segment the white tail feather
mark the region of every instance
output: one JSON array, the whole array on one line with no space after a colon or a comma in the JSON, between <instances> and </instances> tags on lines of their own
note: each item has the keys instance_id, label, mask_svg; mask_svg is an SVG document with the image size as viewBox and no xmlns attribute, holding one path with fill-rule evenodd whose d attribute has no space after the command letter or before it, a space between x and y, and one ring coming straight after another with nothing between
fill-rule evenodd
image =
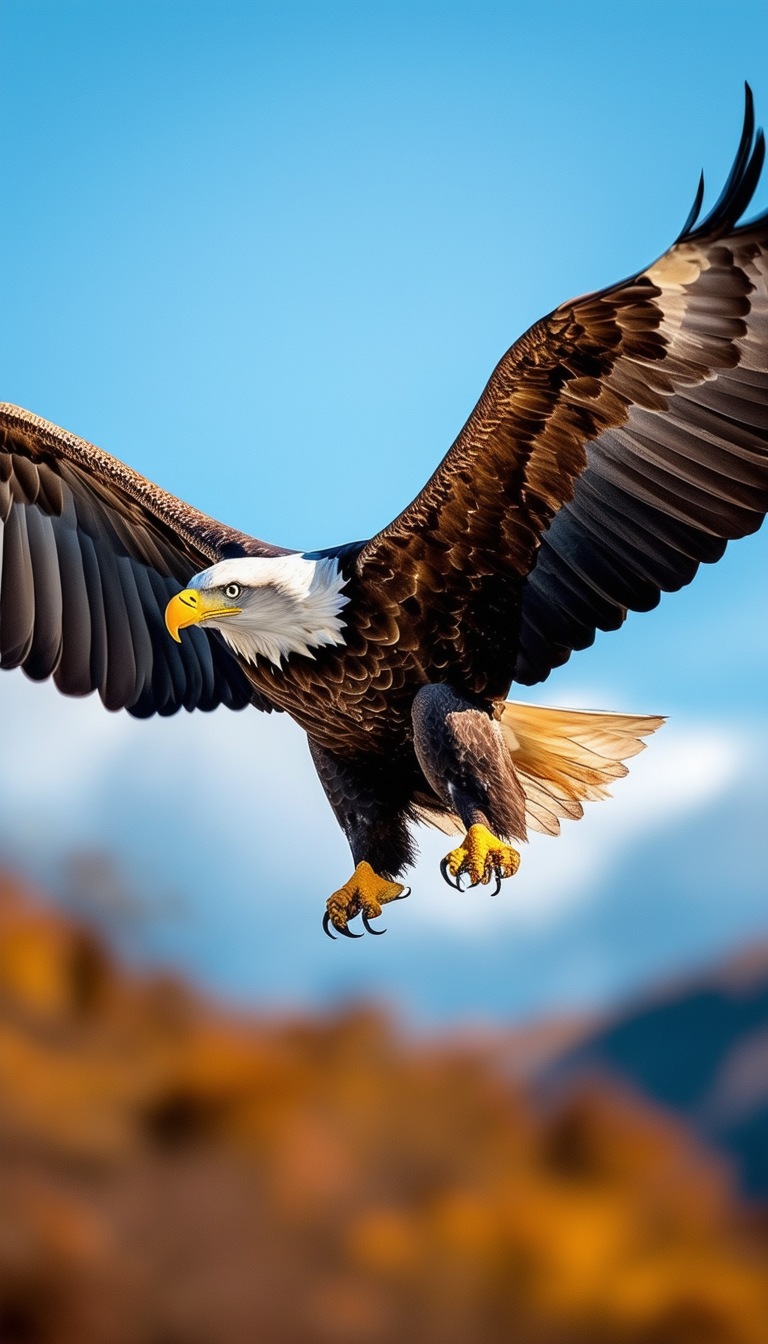
<instances>
[{"instance_id":1,"label":"white tail feather","mask_svg":"<svg viewBox=\"0 0 768 1344\"><path fill-rule=\"evenodd\" d=\"M507 702L499 706L496 716L526 796L526 821L529 828L550 835L559 835L561 818L578 819L583 815L582 802L604 799L611 796L607 785L628 773L624 760L639 753L647 745L640 739L657 730L664 722L664 717L630 715L593 711L578 711L543 707L520 702Z\"/></svg>"}]
</instances>

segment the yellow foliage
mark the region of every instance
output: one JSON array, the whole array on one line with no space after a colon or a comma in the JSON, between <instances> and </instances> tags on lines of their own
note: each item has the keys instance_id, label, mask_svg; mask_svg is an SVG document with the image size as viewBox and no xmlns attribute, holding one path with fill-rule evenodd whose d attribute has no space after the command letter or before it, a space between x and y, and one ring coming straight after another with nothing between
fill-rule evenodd
<instances>
[{"instance_id":1,"label":"yellow foliage","mask_svg":"<svg viewBox=\"0 0 768 1344\"><path fill-rule=\"evenodd\" d=\"M120 969L89 932L45 910L8 883L4 884L0 952L0 1043L5 1225L0 1247L3 1344L311 1344L325 1340L383 1344L766 1344L768 1315L768 1242L765 1226L737 1206L718 1161L700 1151L683 1128L634 1100L603 1090L577 1091L546 1113L495 1068L491 1052L453 1042L410 1044L397 1037L381 1014L361 1009L323 1020L235 1021L169 978L143 978Z\"/></svg>"}]
</instances>

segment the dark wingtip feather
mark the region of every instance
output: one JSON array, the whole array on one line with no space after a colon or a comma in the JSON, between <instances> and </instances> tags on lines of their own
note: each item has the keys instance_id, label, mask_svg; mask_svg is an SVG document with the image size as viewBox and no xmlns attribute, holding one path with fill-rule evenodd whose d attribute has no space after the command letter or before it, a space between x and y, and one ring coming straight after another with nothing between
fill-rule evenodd
<instances>
[{"instance_id":1,"label":"dark wingtip feather","mask_svg":"<svg viewBox=\"0 0 768 1344\"><path fill-rule=\"evenodd\" d=\"M749 84L745 82L745 109L743 126L737 153L722 192L712 209L694 231L692 227L697 215L687 225L680 237L685 238L707 237L712 238L721 236L731 230L747 208L756 188L762 169L765 152L764 136L760 129L755 137L753 96Z\"/></svg>"},{"instance_id":2,"label":"dark wingtip feather","mask_svg":"<svg viewBox=\"0 0 768 1344\"><path fill-rule=\"evenodd\" d=\"M738 212L735 216L735 220L741 217L751 201L760 178L765 158L765 138L762 128L758 128L752 154L739 189L739 199L734 204Z\"/></svg>"},{"instance_id":3,"label":"dark wingtip feather","mask_svg":"<svg viewBox=\"0 0 768 1344\"><path fill-rule=\"evenodd\" d=\"M700 211L704 193L704 174L702 170L700 176L699 183L694 201L681 231L676 241L679 241L685 237L693 227L698 217Z\"/></svg>"}]
</instances>

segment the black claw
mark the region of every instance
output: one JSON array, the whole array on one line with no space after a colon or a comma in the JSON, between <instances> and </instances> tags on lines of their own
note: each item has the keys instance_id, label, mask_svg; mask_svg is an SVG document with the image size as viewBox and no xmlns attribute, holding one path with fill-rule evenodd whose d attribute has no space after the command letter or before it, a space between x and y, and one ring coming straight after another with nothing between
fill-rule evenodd
<instances>
[{"instance_id":1,"label":"black claw","mask_svg":"<svg viewBox=\"0 0 768 1344\"><path fill-rule=\"evenodd\" d=\"M394 899L401 900L407 898L411 893L411 889L409 886L405 886L402 892Z\"/></svg>"},{"instance_id":2,"label":"black claw","mask_svg":"<svg viewBox=\"0 0 768 1344\"><path fill-rule=\"evenodd\" d=\"M369 921L369 919L366 912L363 912L361 916L363 925L368 932L377 936L384 934L388 930L384 929L377 929L373 928Z\"/></svg>"},{"instance_id":3,"label":"black claw","mask_svg":"<svg viewBox=\"0 0 768 1344\"><path fill-rule=\"evenodd\" d=\"M342 936L353 939L357 939L364 936L362 933L358 934L351 931L347 925L342 928L337 930Z\"/></svg>"},{"instance_id":4,"label":"black claw","mask_svg":"<svg viewBox=\"0 0 768 1344\"><path fill-rule=\"evenodd\" d=\"M499 874L497 870L494 870L496 881L496 886L495 890L491 894L491 896L494 897L498 895L501 889L501 879Z\"/></svg>"},{"instance_id":5,"label":"black claw","mask_svg":"<svg viewBox=\"0 0 768 1344\"><path fill-rule=\"evenodd\" d=\"M335 942L337 933L343 936L354 939L360 938L364 934L355 934L345 926L339 929L335 925L336 933L331 932L331 922L329 913L327 910L323 917L322 922L324 933Z\"/></svg>"},{"instance_id":6,"label":"black claw","mask_svg":"<svg viewBox=\"0 0 768 1344\"><path fill-rule=\"evenodd\" d=\"M463 890L460 884L460 878L456 879L449 873L447 857L440 862L440 870L444 880L451 887L460 892Z\"/></svg>"}]
</instances>

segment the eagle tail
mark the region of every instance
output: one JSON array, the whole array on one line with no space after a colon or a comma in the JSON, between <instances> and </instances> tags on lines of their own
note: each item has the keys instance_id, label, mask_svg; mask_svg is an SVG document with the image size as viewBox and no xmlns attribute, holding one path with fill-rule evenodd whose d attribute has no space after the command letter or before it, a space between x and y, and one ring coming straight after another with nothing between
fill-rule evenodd
<instances>
[{"instance_id":1,"label":"eagle tail","mask_svg":"<svg viewBox=\"0 0 768 1344\"><path fill-rule=\"evenodd\" d=\"M624 761L642 751L646 745L642 738L656 731L665 721L662 716L628 715L596 711L579 711L553 708L512 701L499 704L496 716L526 796L526 821L529 828L554 837L560 833L560 818L579 819L583 814L582 802L600 800L611 796L608 785L629 773Z\"/></svg>"}]
</instances>

